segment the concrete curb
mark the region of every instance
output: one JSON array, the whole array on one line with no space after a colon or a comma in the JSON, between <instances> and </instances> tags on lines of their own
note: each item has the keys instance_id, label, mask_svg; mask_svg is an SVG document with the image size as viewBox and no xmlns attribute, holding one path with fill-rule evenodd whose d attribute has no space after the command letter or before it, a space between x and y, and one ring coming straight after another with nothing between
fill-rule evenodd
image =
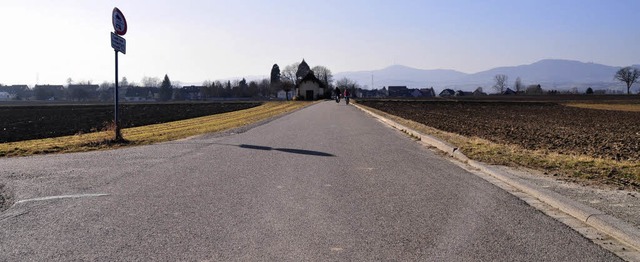
<instances>
[{"instance_id":1,"label":"concrete curb","mask_svg":"<svg viewBox=\"0 0 640 262\"><path fill-rule=\"evenodd\" d=\"M525 193L530 195L551 206L558 209L595 228L615 238L640 251L640 230L626 222L593 208L568 198L553 191L538 187L485 164L477 161L471 160L459 151L458 148L436 138L431 136L422 134L412 129L377 114L361 106L354 103L354 106L376 118L386 124L416 137L420 138L420 142L437 148L450 156L475 168Z\"/></svg>"}]
</instances>

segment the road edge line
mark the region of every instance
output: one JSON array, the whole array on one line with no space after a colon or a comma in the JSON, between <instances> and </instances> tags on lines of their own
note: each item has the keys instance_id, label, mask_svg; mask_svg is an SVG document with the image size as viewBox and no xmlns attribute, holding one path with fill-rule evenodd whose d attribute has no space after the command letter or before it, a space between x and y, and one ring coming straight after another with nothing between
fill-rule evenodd
<instances>
[{"instance_id":1,"label":"road edge line","mask_svg":"<svg viewBox=\"0 0 640 262\"><path fill-rule=\"evenodd\" d=\"M109 194L77 194L73 195L67 195L51 196L35 198L27 199L20 200L15 202L14 205L30 202L44 201L61 199L72 198L77 198L94 197L109 196Z\"/></svg>"}]
</instances>

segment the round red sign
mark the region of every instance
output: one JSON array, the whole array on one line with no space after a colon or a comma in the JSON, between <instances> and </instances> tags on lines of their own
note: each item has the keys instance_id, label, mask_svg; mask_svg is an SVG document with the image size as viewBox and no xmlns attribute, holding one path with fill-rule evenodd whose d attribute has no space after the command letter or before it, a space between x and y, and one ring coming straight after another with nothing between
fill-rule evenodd
<instances>
[{"instance_id":1,"label":"round red sign","mask_svg":"<svg viewBox=\"0 0 640 262\"><path fill-rule=\"evenodd\" d=\"M116 7L113 9L112 16L112 23L116 34L121 35L125 35L127 31L127 23L125 18L121 11Z\"/></svg>"}]
</instances>

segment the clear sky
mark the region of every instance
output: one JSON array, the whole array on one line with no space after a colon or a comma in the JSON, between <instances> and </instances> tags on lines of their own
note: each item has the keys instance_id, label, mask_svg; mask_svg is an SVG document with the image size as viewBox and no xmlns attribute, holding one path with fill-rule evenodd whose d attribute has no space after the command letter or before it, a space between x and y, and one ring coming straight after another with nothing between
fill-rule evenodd
<instances>
[{"instance_id":1,"label":"clear sky","mask_svg":"<svg viewBox=\"0 0 640 262\"><path fill-rule=\"evenodd\" d=\"M640 0L346 0L202 0L138 0L116 1L90 0L1 0L0 5L0 23L3 29L0 39L0 84L66 84L66 79L99 83L114 80L114 50L110 47L111 13L115 6L122 10L128 23L126 55L119 55L120 75L139 83L144 76L163 77L167 73L172 80L187 83L200 83L204 81L256 75L268 75L274 62L282 67L305 59L311 66L324 65L334 72L374 70L397 64L423 69L453 69L468 73L474 73L495 67L527 64L548 58L567 59L621 66L640 63Z\"/></svg>"}]
</instances>

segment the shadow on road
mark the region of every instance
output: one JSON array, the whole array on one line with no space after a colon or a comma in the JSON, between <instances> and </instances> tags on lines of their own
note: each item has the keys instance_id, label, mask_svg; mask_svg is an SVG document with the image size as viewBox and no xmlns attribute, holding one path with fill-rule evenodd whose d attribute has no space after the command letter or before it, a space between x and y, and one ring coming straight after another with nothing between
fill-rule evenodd
<instances>
[{"instance_id":1,"label":"shadow on road","mask_svg":"<svg viewBox=\"0 0 640 262\"><path fill-rule=\"evenodd\" d=\"M258 150L271 151L279 151L289 153L308 155L317 156L331 157L335 157L335 155L323 152L317 151L299 149L281 148L274 148L266 146L250 145L244 144L240 144L242 145L238 145L238 147L242 148Z\"/></svg>"}]
</instances>

